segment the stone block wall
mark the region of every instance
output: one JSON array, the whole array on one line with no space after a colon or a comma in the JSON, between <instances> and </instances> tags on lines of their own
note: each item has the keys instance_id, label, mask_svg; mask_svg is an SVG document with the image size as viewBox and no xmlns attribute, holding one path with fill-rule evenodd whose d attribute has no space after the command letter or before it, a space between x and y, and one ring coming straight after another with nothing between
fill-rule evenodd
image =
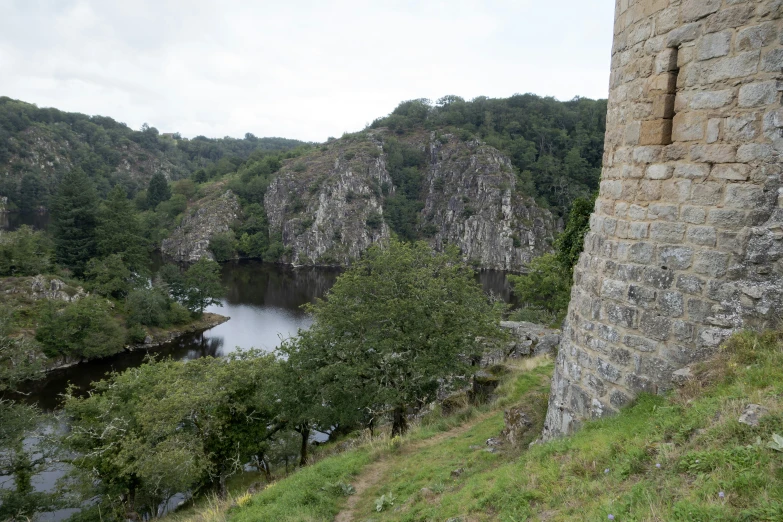
<instances>
[{"instance_id":1,"label":"stone block wall","mask_svg":"<svg viewBox=\"0 0 783 522\"><path fill-rule=\"evenodd\" d=\"M575 285L556 365L544 434L545 438L571 433L583 420L611 415L641 392L661 393L671 387L672 373L715 352L722 341L739 328L771 326L783 313L783 198L781 194L781 155L783 151L783 0L617 0L604 164L600 191L583 253L575 270Z\"/></svg>"}]
</instances>

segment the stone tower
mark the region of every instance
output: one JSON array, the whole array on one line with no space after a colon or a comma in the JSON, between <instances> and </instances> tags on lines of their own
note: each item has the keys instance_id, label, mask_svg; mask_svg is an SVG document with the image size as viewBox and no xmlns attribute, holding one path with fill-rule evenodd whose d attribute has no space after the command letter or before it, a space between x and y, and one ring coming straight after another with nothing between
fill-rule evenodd
<instances>
[{"instance_id":1,"label":"stone tower","mask_svg":"<svg viewBox=\"0 0 783 522\"><path fill-rule=\"evenodd\" d=\"M674 372L715 352L722 341L739 328L767 326L783 316L783 199L781 195L781 155L783 151L783 0L617 0L604 164L600 191L583 252L574 274L575 283L552 386L544 438L571 433L584 420L611 415L641 392L660 393L671 387Z\"/></svg>"}]
</instances>

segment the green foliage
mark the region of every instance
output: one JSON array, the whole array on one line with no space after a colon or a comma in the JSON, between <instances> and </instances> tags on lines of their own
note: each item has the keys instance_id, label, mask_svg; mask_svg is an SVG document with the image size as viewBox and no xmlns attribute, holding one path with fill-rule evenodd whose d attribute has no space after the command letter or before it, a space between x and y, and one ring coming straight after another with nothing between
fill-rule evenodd
<instances>
[{"instance_id":1,"label":"green foliage","mask_svg":"<svg viewBox=\"0 0 783 522\"><path fill-rule=\"evenodd\" d=\"M385 127L401 135L417 129L451 129L463 141L469 141L475 136L510 156L518 175L518 188L528 196L539 197L560 214L565 214L575 199L587 197L597 190L601 167L606 120L606 99L597 101L581 98L563 102L530 94L516 95L503 99L492 99L480 96L468 102L458 96L444 96L433 105L429 100L412 100L401 103L388 117L376 119L370 127L375 128Z\"/></svg>"},{"instance_id":2,"label":"green foliage","mask_svg":"<svg viewBox=\"0 0 783 522\"><path fill-rule=\"evenodd\" d=\"M4 232L0 237L0 276L27 276L45 273L50 267L50 259L52 247L51 241L45 233L35 231L26 225L13 232Z\"/></svg>"},{"instance_id":3,"label":"green foliage","mask_svg":"<svg viewBox=\"0 0 783 522\"><path fill-rule=\"evenodd\" d=\"M85 277L91 290L100 295L117 299L123 298L130 291L137 279L123 262L122 257L118 254L113 254L103 259L92 259L88 262L85 273Z\"/></svg>"},{"instance_id":4,"label":"green foliage","mask_svg":"<svg viewBox=\"0 0 783 522\"><path fill-rule=\"evenodd\" d=\"M393 507L396 498L391 491L387 493L382 495L375 501L375 508L376 512L381 512L388 508Z\"/></svg>"},{"instance_id":5,"label":"green foliage","mask_svg":"<svg viewBox=\"0 0 783 522\"><path fill-rule=\"evenodd\" d=\"M557 324L561 323L567 313L573 281L573 269L584 247L584 238L589 229L589 218L594 206L595 196L590 199L577 199L571 209L565 230L555 241L555 254L547 254L531 261L527 274L519 276L509 276L509 280L523 306L512 315L511 319L542 323Z\"/></svg>"},{"instance_id":6,"label":"green foliage","mask_svg":"<svg viewBox=\"0 0 783 522\"><path fill-rule=\"evenodd\" d=\"M489 303L473 277L473 272L462 264L454 248L443 254L436 254L424 243L408 244L392 240L386 248L372 247L363 258L337 279L326 300L320 300L308 308L315 318L314 327L282 345L281 350L298 370L298 375L307 375L319 391L318 404L328 404L338 417L337 422L345 426L383 414L393 414L394 433L405 432L406 426L405 413L408 407L425 402L433 397L441 380L468 374L471 357L483 351L477 337L492 338L503 336L498 327L500 311Z\"/></svg>"},{"instance_id":7,"label":"green foliage","mask_svg":"<svg viewBox=\"0 0 783 522\"><path fill-rule=\"evenodd\" d=\"M52 207L52 231L55 247L55 258L58 263L73 270L78 276L82 274L88 260L95 256L96 249L97 195L92 184L83 171L79 169L73 169L65 174L62 179Z\"/></svg>"},{"instance_id":8,"label":"green foliage","mask_svg":"<svg viewBox=\"0 0 783 522\"><path fill-rule=\"evenodd\" d=\"M147 191L147 206L152 209L155 209L159 203L169 200L172 195L171 190L165 177L162 173L156 172L150 179Z\"/></svg>"},{"instance_id":9,"label":"green foliage","mask_svg":"<svg viewBox=\"0 0 783 522\"><path fill-rule=\"evenodd\" d=\"M549 312L560 312L566 309L570 298L571 278L571 271L562 266L554 254L547 254L533 260L528 268L527 273L521 276L509 276L509 280L513 285L515 293L521 301L530 305L541 308Z\"/></svg>"},{"instance_id":10,"label":"green foliage","mask_svg":"<svg viewBox=\"0 0 783 522\"><path fill-rule=\"evenodd\" d=\"M159 288L140 288L131 292L126 298L125 305L127 315L127 319L130 324L139 324L147 326L165 327L172 323L170 312L171 305L174 301Z\"/></svg>"},{"instance_id":11,"label":"green foliage","mask_svg":"<svg viewBox=\"0 0 783 522\"><path fill-rule=\"evenodd\" d=\"M120 352L124 345L125 333L110 312L109 304L102 298L91 296L66 305L62 310L58 310L54 302L49 301L43 309L36 331L36 339L42 346L44 353L50 357L65 356L90 359L108 356Z\"/></svg>"},{"instance_id":12,"label":"green foliage","mask_svg":"<svg viewBox=\"0 0 783 522\"><path fill-rule=\"evenodd\" d=\"M584 247L584 240L585 236L589 230L589 218L595 206L596 193L590 198L585 199L581 198L574 201L564 232L558 237L555 246L558 261L565 267L574 268Z\"/></svg>"},{"instance_id":13,"label":"green foliage","mask_svg":"<svg viewBox=\"0 0 783 522\"><path fill-rule=\"evenodd\" d=\"M278 368L272 356L252 352L230 356L227 360L205 358L184 362L150 360L141 366L96 383L95 390L89 397L81 398L69 393L66 397L64 408L73 425L64 439L66 446L77 454L72 463L99 483L98 487L105 498L118 502L123 497L130 500L124 507L127 512L154 513L159 503L177 492L202 490L212 486L225 494L226 479L242 470L242 464L267 451L270 439L281 428L276 424L277 409L273 384Z\"/></svg>"},{"instance_id":14,"label":"green foliage","mask_svg":"<svg viewBox=\"0 0 783 522\"><path fill-rule=\"evenodd\" d=\"M132 203L127 198L126 191L122 187L117 186L109 192L107 198L101 205L98 211L95 234L97 247L97 254L101 257L117 255L128 268L135 272L146 271L148 260L147 244L139 220Z\"/></svg>"},{"instance_id":15,"label":"green foliage","mask_svg":"<svg viewBox=\"0 0 783 522\"><path fill-rule=\"evenodd\" d=\"M383 217L400 239L407 241L414 241L423 237L419 229L419 214L423 207L421 196L423 180L422 170L426 165L426 155L420 150L393 139L387 139L384 144L384 151L387 155L387 168L394 184L397 188L395 194L387 196L384 201Z\"/></svg>"},{"instance_id":16,"label":"green foliage","mask_svg":"<svg viewBox=\"0 0 783 522\"><path fill-rule=\"evenodd\" d=\"M219 298L223 295L224 289L221 280L219 263L202 257L198 262L194 263L183 273L177 266L169 264L164 266L159 272L159 276L166 286L169 295L193 313L200 316L206 307L212 305L221 305Z\"/></svg>"},{"instance_id":17,"label":"green foliage","mask_svg":"<svg viewBox=\"0 0 783 522\"><path fill-rule=\"evenodd\" d=\"M209 248L218 262L223 262L235 258L237 253L237 241L233 231L226 232L213 235L210 239Z\"/></svg>"},{"instance_id":18,"label":"green foliage","mask_svg":"<svg viewBox=\"0 0 783 522\"><path fill-rule=\"evenodd\" d=\"M18 384L26 380L40 378L42 366L41 361L32 356L34 349L29 340L15 338L11 337L13 326L13 310L5 306L0 306L0 394L8 390L15 390Z\"/></svg>"}]
</instances>

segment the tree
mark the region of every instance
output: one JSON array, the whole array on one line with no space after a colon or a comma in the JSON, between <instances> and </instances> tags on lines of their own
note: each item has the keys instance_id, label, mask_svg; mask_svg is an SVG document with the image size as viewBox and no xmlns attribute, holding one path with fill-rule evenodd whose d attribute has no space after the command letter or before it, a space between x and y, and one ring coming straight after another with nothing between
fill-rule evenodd
<instances>
[{"instance_id":1,"label":"tree","mask_svg":"<svg viewBox=\"0 0 783 522\"><path fill-rule=\"evenodd\" d=\"M224 496L228 477L242 470L242 464L267 451L270 439L283 427L277 420L279 410L274 385L279 368L273 356L256 352L231 355L228 359L203 358L187 362L149 360L141 366L109 377L97 383L92 394L82 399L71 392L66 397L64 409L72 420L71 430L65 439L66 446L79 454L73 465L90 473L93 480L98 480L106 497L128 499L123 512L154 513L157 506L177 492L196 491L206 486L215 486Z\"/></svg>"},{"instance_id":2,"label":"tree","mask_svg":"<svg viewBox=\"0 0 783 522\"><path fill-rule=\"evenodd\" d=\"M308 308L315 320L313 327L282 347L283 352L293 364L301 364L303 369L313 373L324 394L323 399L331 408L355 413L359 409L372 416L392 414L394 435L401 434L407 430L406 414L409 409L434 399L439 387L463 380L470 372L470 361L483 350L481 339L503 337L498 327L502 309L491 304L473 277L473 271L463 264L455 248L437 255L424 243L407 244L393 240L385 247L371 247L360 261L339 277L325 300L319 300Z\"/></svg>"},{"instance_id":3,"label":"tree","mask_svg":"<svg viewBox=\"0 0 783 522\"><path fill-rule=\"evenodd\" d=\"M85 273L85 277L89 280L91 289L97 294L118 299L126 296L133 286L133 275L118 254L113 254L101 260L94 258L88 262Z\"/></svg>"},{"instance_id":4,"label":"tree","mask_svg":"<svg viewBox=\"0 0 783 522\"><path fill-rule=\"evenodd\" d=\"M169 200L172 194L169 186L164 175L157 171L151 178L149 184L147 192L147 204L150 209L155 209L159 203Z\"/></svg>"},{"instance_id":5,"label":"tree","mask_svg":"<svg viewBox=\"0 0 783 522\"><path fill-rule=\"evenodd\" d=\"M26 224L15 231L3 233L0 237L0 276L26 276L44 273L50 268L51 243L48 237L42 232L35 231Z\"/></svg>"},{"instance_id":6,"label":"tree","mask_svg":"<svg viewBox=\"0 0 783 522\"><path fill-rule=\"evenodd\" d=\"M146 241L143 236L141 225L132 203L127 197L125 189L118 185L112 189L98 211L96 231L97 252L100 257L118 255L122 261L132 272L146 272L148 263L148 254Z\"/></svg>"},{"instance_id":7,"label":"tree","mask_svg":"<svg viewBox=\"0 0 783 522\"><path fill-rule=\"evenodd\" d=\"M202 315L205 308L211 305L221 306L219 299L224 294L224 289L221 280L219 264L206 258L202 258L187 269L183 278L183 304L192 312L198 315Z\"/></svg>"},{"instance_id":8,"label":"tree","mask_svg":"<svg viewBox=\"0 0 783 522\"><path fill-rule=\"evenodd\" d=\"M31 519L36 512L54 509L58 504L56 494L35 492L32 483L33 475L43 470L43 466L50 455L36 444L31 448L30 443L36 435L41 435L35 432L42 427L43 416L35 407L0 398L0 475L12 476L14 480L14 489L0 488L0 520L20 520ZM27 380L43 377L41 361L33 357L34 349L25 341L11 337L12 313L10 309L4 307L0 309L0 393L16 390L20 382Z\"/></svg>"},{"instance_id":9,"label":"tree","mask_svg":"<svg viewBox=\"0 0 783 522\"><path fill-rule=\"evenodd\" d=\"M66 267L71 269L78 275L82 274L88 260L94 257L96 249L95 235L97 207L97 195L94 187L83 171L77 168L66 172L61 181L52 206L52 230L54 238L56 261Z\"/></svg>"},{"instance_id":10,"label":"tree","mask_svg":"<svg viewBox=\"0 0 783 522\"><path fill-rule=\"evenodd\" d=\"M90 296L69 304L59 311L53 302L49 301L44 309L36 331L36 340L41 343L44 353L50 357L64 355L72 357L92 359L115 354L123 350L125 337L123 330L111 314L106 299Z\"/></svg>"}]
</instances>

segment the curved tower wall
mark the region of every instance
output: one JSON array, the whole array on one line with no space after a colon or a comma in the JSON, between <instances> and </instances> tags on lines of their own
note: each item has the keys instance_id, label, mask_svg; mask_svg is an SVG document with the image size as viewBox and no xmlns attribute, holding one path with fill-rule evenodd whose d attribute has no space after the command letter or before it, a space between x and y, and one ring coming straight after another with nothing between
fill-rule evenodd
<instances>
[{"instance_id":1,"label":"curved tower wall","mask_svg":"<svg viewBox=\"0 0 783 522\"><path fill-rule=\"evenodd\" d=\"M673 372L715 352L721 342L737 329L768 326L783 316L783 200L781 196L781 154L783 150L783 0L617 0L604 164L600 191L582 256L575 270L573 293L555 371L544 434L545 438L570 433L584 420L613 414L641 392L660 393L671 387Z\"/></svg>"}]
</instances>

